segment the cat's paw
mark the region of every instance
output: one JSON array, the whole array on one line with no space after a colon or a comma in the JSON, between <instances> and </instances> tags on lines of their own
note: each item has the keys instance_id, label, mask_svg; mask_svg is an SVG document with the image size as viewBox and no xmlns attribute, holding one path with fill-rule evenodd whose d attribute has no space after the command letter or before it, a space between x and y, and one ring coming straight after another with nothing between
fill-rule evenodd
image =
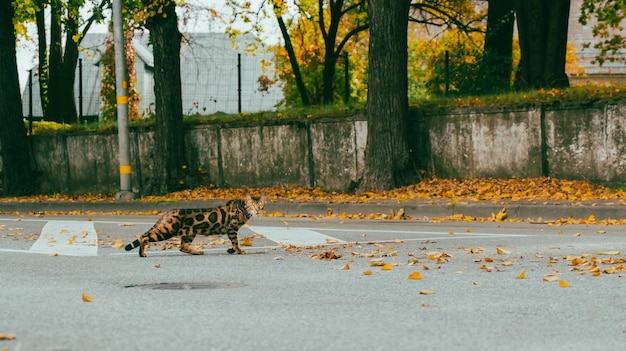
<instances>
[{"instance_id":1,"label":"cat's paw","mask_svg":"<svg viewBox=\"0 0 626 351\"><path fill-rule=\"evenodd\" d=\"M195 250L188 247L184 247L180 249L180 251L188 254L195 255L203 255L204 253L203 251Z\"/></svg>"},{"instance_id":2,"label":"cat's paw","mask_svg":"<svg viewBox=\"0 0 626 351\"><path fill-rule=\"evenodd\" d=\"M226 251L230 254L236 253L239 254L246 254L246 251L245 251L241 249L235 250L237 249L230 248Z\"/></svg>"}]
</instances>

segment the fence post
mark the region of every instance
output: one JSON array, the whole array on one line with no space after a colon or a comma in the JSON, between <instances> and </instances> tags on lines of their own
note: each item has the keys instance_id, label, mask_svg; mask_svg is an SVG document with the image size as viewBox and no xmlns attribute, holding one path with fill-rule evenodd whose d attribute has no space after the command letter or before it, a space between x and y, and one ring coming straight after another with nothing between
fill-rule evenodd
<instances>
[{"instance_id":1,"label":"fence post","mask_svg":"<svg viewBox=\"0 0 626 351\"><path fill-rule=\"evenodd\" d=\"M344 104L347 105L349 101L350 92L349 71L349 64L348 53L344 51L343 55L344 63L344 85L345 83L344 90Z\"/></svg>"},{"instance_id":2,"label":"fence post","mask_svg":"<svg viewBox=\"0 0 626 351\"><path fill-rule=\"evenodd\" d=\"M242 90L242 82L241 61L241 53L238 53L237 62L238 82L238 113L241 114L242 112L242 98L241 94Z\"/></svg>"},{"instance_id":3,"label":"fence post","mask_svg":"<svg viewBox=\"0 0 626 351\"><path fill-rule=\"evenodd\" d=\"M449 51L446 50L445 53L445 93L447 96L447 94L449 90Z\"/></svg>"},{"instance_id":4,"label":"fence post","mask_svg":"<svg viewBox=\"0 0 626 351\"><path fill-rule=\"evenodd\" d=\"M28 72L29 72L28 86L28 90L29 98L28 96L29 108L28 118L29 124L29 135L33 136L33 96L32 89L33 83L32 81L33 73L31 68Z\"/></svg>"},{"instance_id":5,"label":"fence post","mask_svg":"<svg viewBox=\"0 0 626 351\"><path fill-rule=\"evenodd\" d=\"M79 58L78 62L79 76L79 98L78 96L79 102L79 121L80 123L83 119L83 73L82 58Z\"/></svg>"}]
</instances>

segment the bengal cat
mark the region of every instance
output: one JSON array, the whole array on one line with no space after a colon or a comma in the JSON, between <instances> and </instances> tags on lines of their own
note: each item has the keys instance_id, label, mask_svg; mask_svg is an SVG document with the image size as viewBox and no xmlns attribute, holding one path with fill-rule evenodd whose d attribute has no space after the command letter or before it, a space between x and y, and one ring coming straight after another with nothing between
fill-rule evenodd
<instances>
[{"instance_id":1,"label":"bengal cat","mask_svg":"<svg viewBox=\"0 0 626 351\"><path fill-rule=\"evenodd\" d=\"M232 247L227 250L228 253L246 254L239 246L237 236L238 231L252 216L257 215L263 210L266 201L264 196L254 199L248 194L244 200L238 199L228 201L226 205L214 208L184 209L173 209L163 214L157 221L153 227L139 237L140 238L125 246L127 252L139 246L139 257L146 257L145 246L150 242L162 241L179 235L181 236L180 251L194 255L200 255L204 253L189 247L197 234L206 235L204 236L226 234L232 243Z\"/></svg>"}]
</instances>

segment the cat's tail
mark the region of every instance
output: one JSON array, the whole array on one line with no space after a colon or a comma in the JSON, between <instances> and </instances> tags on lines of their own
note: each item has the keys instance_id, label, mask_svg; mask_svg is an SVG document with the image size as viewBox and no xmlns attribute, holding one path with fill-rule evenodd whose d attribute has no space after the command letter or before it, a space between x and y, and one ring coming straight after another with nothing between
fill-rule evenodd
<instances>
[{"instance_id":1,"label":"cat's tail","mask_svg":"<svg viewBox=\"0 0 626 351\"><path fill-rule=\"evenodd\" d=\"M130 243L125 246L125 250L128 251L132 250L137 247L140 246L140 242L139 239L136 240Z\"/></svg>"}]
</instances>

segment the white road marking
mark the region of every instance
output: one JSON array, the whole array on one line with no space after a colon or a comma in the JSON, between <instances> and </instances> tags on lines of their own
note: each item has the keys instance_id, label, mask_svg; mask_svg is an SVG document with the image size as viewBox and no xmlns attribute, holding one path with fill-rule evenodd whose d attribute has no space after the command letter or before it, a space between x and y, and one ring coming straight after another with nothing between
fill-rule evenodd
<instances>
[{"instance_id":1,"label":"white road marking","mask_svg":"<svg viewBox=\"0 0 626 351\"><path fill-rule=\"evenodd\" d=\"M92 222L84 221L48 221L44 226L38 239L32 246L29 251L35 253L64 255L69 256L97 256L98 244L98 240L96 231Z\"/></svg>"},{"instance_id":2,"label":"white road marking","mask_svg":"<svg viewBox=\"0 0 626 351\"><path fill-rule=\"evenodd\" d=\"M147 251L148 256L158 255L177 256L191 256L188 254L175 249L170 250L155 250ZM249 254L256 252L260 252L265 251L274 250L282 248L281 246L255 246L251 247L245 247L245 251ZM226 247L219 248L201 249L205 255L212 254L218 254L238 256L235 254L228 254L226 251ZM114 256L124 256L129 255L138 256L137 249L129 252L122 250L118 252L114 252L109 255Z\"/></svg>"},{"instance_id":3,"label":"white road marking","mask_svg":"<svg viewBox=\"0 0 626 351\"><path fill-rule=\"evenodd\" d=\"M398 240L405 242L432 240L483 239L501 237L526 237L530 234L512 233L488 233L484 232L458 233L452 235L445 231L373 229L313 227L283 226L270 226L257 225L253 226L246 226L247 229L262 235L269 240L281 244L301 246L307 246L355 243L386 243ZM52 221L35 218L21 218L20 221L29 222L46 222L37 242L28 250L21 250L0 248L0 252L13 252L55 254L73 256L97 256L98 239L94 226L99 223L104 224L129 223L135 225L152 225L153 222L128 220L124 221L101 220L89 221L66 221L62 220ZM363 234L386 233L389 239L379 238L371 241L369 237L354 241L344 241L323 233L340 236L340 233L358 233ZM279 248L281 246L265 246L261 247L247 247L246 250L266 250ZM136 255L136 252L118 252L111 255ZM393 237L400 234L411 234L416 236L411 238ZM16 219L0 218L0 222L16 222ZM223 248L204 250L208 253L213 251L218 252L223 251ZM160 254L165 252L155 251L150 254Z\"/></svg>"},{"instance_id":4,"label":"white road marking","mask_svg":"<svg viewBox=\"0 0 626 351\"><path fill-rule=\"evenodd\" d=\"M310 246L324 244L344 243L344 241L333 237L328 236L307 228L289 227L277 227L255 226L250 226L247 228L258 234L262 235L269 240L273 241L280 244L300 246Z\"/></svg>"},{"instance_id":5,"label":"white road marking","mask_svg":"<svg viewBox=\"0 0 626 351\"><path fill-rule=\"evenodd\" d=\"M396 233L411 234L441 235L445 236L449 236L451 232L435 231L426 231L404 230L378 230L366 229L368 230L358 229L334 228L319 228L314 230L325 231L350 232L355 233L388 233L392 234ZM508 237L523 237L530 236L527 234L519 234L513 233L509 234L497 233L493 233L474 232L470 233L460 233L466 235L466 237L472 238L478 236ZM457 236L458 239L463 236Z\"/></svg>"}]
</instances>

